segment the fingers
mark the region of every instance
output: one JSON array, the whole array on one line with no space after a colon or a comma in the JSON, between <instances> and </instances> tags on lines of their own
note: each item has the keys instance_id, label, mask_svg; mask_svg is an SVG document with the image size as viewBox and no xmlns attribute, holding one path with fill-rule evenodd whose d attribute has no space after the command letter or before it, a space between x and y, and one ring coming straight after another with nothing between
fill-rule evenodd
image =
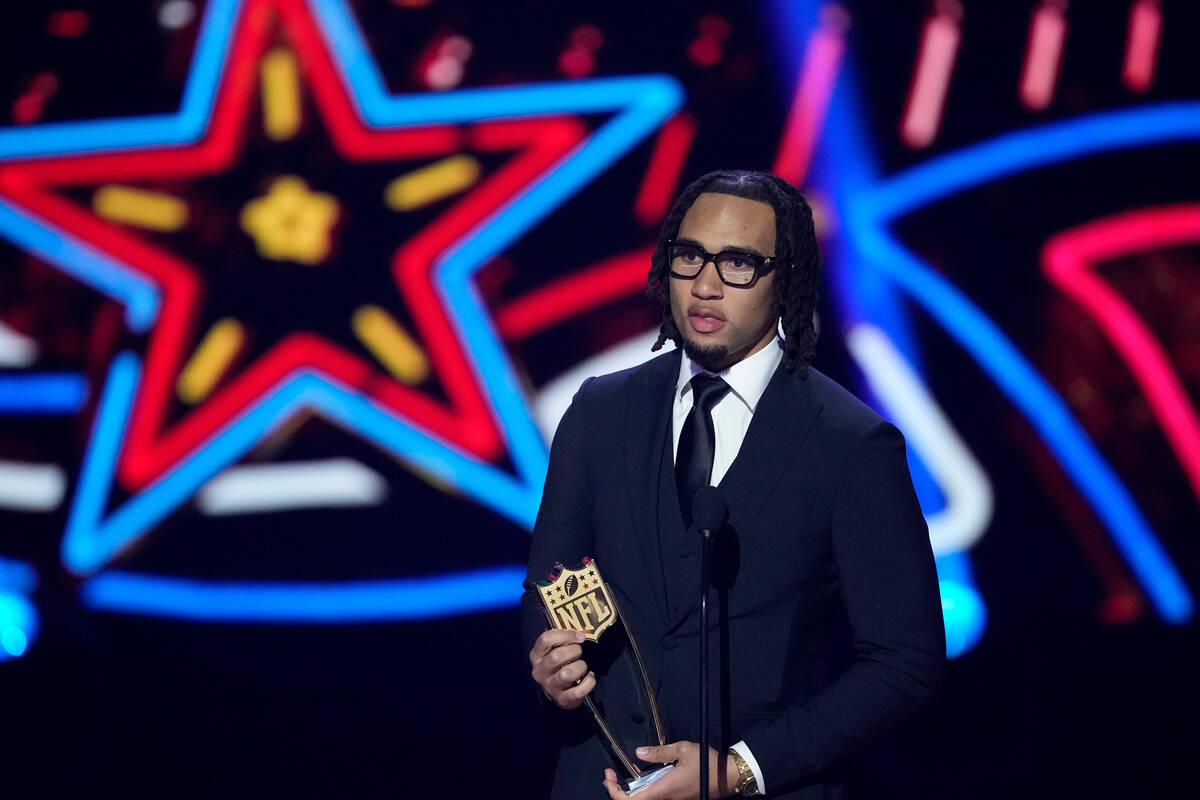
<instances>
[{"instance_id":1,"label":"fingers","mask_svg":"<svg viewBox=\"0 0 1200 800\"><path fill-rule=\"evenodd\" d=\"M579 706L596 685L594 674L589 673L587 664L582 659L583 652L580 644L584 638L582 632L551 630L541 634L529 653L532 676L554 703L565 709L572 709Z\"/></svg>"},{"instance_id":2,"label":"fingers","mask_svg":"<svg viewBox=\"0 0 1200 800\"><path fill-rule=\"evenodd\" d=\"M576 707L583 702L584 698L596 687L596 679L593 672L588 672L586 676L581 680L578 686L573 686L562 692L562 700L571 704L571 707Z\"/></svg>"},{"instance_id":3,"label":"fingers","mask_svg":"<svg viewBox=\"0 0 1200 800\"><path fill-rule=\"evenodd\" d=\"M617 775L613 769L605 769L604 778L602 784L607 791L612 800L627 800L628 797L620 786Z\"/></svg>"},{"instance_id":4,"label":"fingers","mask_svg":"<svg viewBox=\"0 0 1200 800\"><path fill-rule=\"evenodd\" d=\"M582 632L551 629L543 632L539 636L530 652L531 660L544 657L557 647L570 643L578 644L586 640Z\"/></svg>"}]
</instances>

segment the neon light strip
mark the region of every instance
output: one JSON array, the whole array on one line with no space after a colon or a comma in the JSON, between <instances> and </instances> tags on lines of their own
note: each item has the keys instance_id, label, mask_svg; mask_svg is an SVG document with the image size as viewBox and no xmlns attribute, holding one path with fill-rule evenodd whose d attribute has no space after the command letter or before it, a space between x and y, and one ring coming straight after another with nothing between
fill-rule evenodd
<instances>
[{"instance_id":1,"label":"neon light strip","mask_svg":"<svg viewBox=\"0 0 1200 800\"><path fill-rule=\"evenodd\" d=\"M1048 106L1053 97L1067 28L1063 0L1050 0L1035 10L1032 16L1026 54L1020 84L1019 95L1022 102L1032 110L1041 110Z\"/></svg>"},{"instance_id":2,"label":"neon light strip","mask_svg":"<svg viewBox=\"0 0 1200 800\"><path fill-rule=\"evenodd\" d=\"M294 54L286 47L276 47L263 57L260 67L260 78L262 98L263 127L269 137L277 141L290 139L297 133L302 122L302 113L299 70Z\"/></svg>"},{"instance_id":3,"label":"neon light strip","mask_svg":"<svg viewBox=\"0 0 1200 800\"><path fill-rule=\"evenodd\" d=\"M1149 89L1153 83L1162 29L1162 10L1158 0L1137 0L1131 5L1122 75L1122 80L1129 89L1136 92L1143 92Z\"/></svg>"},{"instance_id":4,"label":"neon light strip","mask_svg":"<svg viewBox=\"0 0 1200 800\"><path fill-rule=\"evenodd\" d=\"M583 310L594 308L605 302L621 299L645 287L653 246L628 252L583 269L531 291L499 308L495 313L495 324L501 335L510 340L520 340L572 317Z\"/></svg>"},{"instance_id":5,"label":"neon light strip","mask_svg":"<svg viewBox=\"0 0 1200 800\"><path fill-rule=\"evenodd\" d=\"M80 375L67 373L42 373L0 376L0 414L75 414L86 400L88 391L87 380Z\"/></svg>"},{"instance_id":6,"label":"neon light strip","mask_svg":"<svg viewBox=\"0 0 1200 800\"><path fill-rule=\"evenodd\" d=\"M197 506L204 514L219 515L272 512L289 509L327 507L351 507L377 505L386 499L389 485L380 475L354 459L339 458L317 461L292 462L232 467L223 472L206 485L197 496Z\"/></svg>"},{"instance_id":7,"label":"neon light strip","mask_svg":"<svg viewBox=\"0 0 1200 800\"><path fill-rule=\"evenodd\" d=\"M926 147L934 140L940 127L946 98L961 39L960 17L949 13L936 13L926 19L900 130L901 139L912 148Z\"/></svg>"},{"instance_id":8,"label":"neon light strip","mask_svg":"<svg viewBox=\"0 0 1200 800\"><path fill-rule=\"evenodd\" d=\"M1153 247L1164 247L1200 241L1200 203L1167 208L1133 211L1105 218L1056 235L1043 249L1043 268L1049 279L1084 308L1113 344L1134 375L1187 475L1194 494L1200 499L1200 419L1166 352L1129 304L1093 271L1097 262Z\"/></svg>"},{"instance_id":9,"label":"neon light strip","mask_svg":"<svg viewBox=\"0 0 1200 800\"><path fill-rule=\"evenodd\" d=\"M540 499L540 487L527 484L486 463L476 461L402 422L378 404L322 376L298 370L279 384L271 393L234 420L206 446L196 451L186 462L103 517L122 433L142 366L137 357L125 351L112 362L63 539L62 558L68 568L80 574L97 569L122 548L136 540L226 467L302 408L310 408L443 481L452 484L524 526L531 528Z\"/></svg>"},{"instance_id":10,"label":"neon light strip","mask_svg":"<svg viewBox=\"0 0 1200 800\"><path fill-rule=\"evenodd\" d=\"M670 118L662 127L656 140L634 204L634 217L644 225L650 225L660 221L665 215L675 194L681 172L688 156L697 126L694 117L685 111L681 111Z\"/></svg>"},{"instance_id":11,"label":"neon light strip","mask_svg":"<svg viewBox=\"0 0 1200 800\"><path fill-rule=\"evenodd\" d=\"M114 571L102 573L85 583L80 592L84 604L92 609L205 622L336 624L417 620L511 608L518 603L525 575L523 567L505 566L433 577L338 583L314 583L210 582Z\"/></svg>"},{"instance_id":12,"label":"neon light strip","mask_svg":"<svg viewBox=\"0 0 1200 800\"><path fill-rule=\"evenodd\" d=\"M818 137L822 128L845 48L844 31L848 23L845 12L830 8L822 25L808 36L804 62L797 80L796 92L772 170L775 174L796 185L800 185L805 181Z\"/></svg>"},{"instance_id":13,"label":"neon light strip","mask_svg":"<svg viewBox=\"0 0 1200 800\"><path fill-rule=\"evenodd\" d=\"M850 329L846 337L848 348L865 375L874 394L882 401L945 495L945 505L942 510L926 514L932 547L936 556L967 550L981 538L992 517L994 502L990 483L986 474L911 366L882 330L867 323L858 323Z\"/></svg>"},{"instance_id":14,"label":"neon light strip","mask_svg":"<svg viewBox=\"0 0 1200 800\"><path fill-rule=\"evenodd\" d=\"M134 333L144 333L155 320L159 307L159 293L155 287L126 266L0 198L0 231L17 246L55 265L68 274L94 287L124 304L126 308L126 322Z\"/></svg>"},{"instance_id":15,"label":"neon light strip","mask_svg":"<svg viewBox=\"0 0 1200 800\"><path fill-rule=\"evenodd\" d=\"M0 461L0 507L24 510L43 511L55 509L61 504L65 492L66 480L63 470L56 465L5 461Z\"/></svg>"}]
</instances>

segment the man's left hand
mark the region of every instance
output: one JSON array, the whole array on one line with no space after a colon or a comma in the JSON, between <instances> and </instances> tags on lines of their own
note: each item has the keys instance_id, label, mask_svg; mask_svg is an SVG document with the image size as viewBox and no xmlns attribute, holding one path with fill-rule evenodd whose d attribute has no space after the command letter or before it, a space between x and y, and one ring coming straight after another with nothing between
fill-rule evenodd
<instances>
[{"instance_id":1,"label":"man's left hand","mask_svg":"<svg viewBox=\"0 0 1200 800\"><path fill-rule=\"evenodd\" d=\"M700 748L696 742L681 741L662 746L637 748L637 756L642 761L661 764L677 761L675 768L654 783L637 792L634 796L637 800L693 800L699 797ZM725 798L733 795L737 776L737 770L730 755L709 747L709 798ZM630 800L619 784L618 776L614 770L606 768L603 783L612 800Z\"/></svg>"}]
</instances>

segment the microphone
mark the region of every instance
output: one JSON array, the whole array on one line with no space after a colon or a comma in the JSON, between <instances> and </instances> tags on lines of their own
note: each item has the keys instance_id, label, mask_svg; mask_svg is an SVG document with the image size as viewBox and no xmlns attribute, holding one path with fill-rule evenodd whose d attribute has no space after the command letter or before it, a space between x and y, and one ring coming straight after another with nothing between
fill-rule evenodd
<instances>
[{"instance_id":1,"label":"microphone","mask_svg":"<svg viewBox=\"0 0 1200 800\"><path fill-rule=\"evenodd\" d=\"M692 511L693 527L703 535L704 531L714 532L720 529L728 515L728 503L724 493L716 486L704 486L697 490L692 500Z\"/></svg>"},{"instance_id":2,"label":"microphone","mask_svg":"<svg viewBox=\"0 0 1200 800\"><path fill-rule=\"evenodd\" d=\"M723 492L715 486L704 486L697 490L692 501L692 512L693 525L702 537L700 568L700 624L699 649L700 755L700 800L709 800L709 734L708 615L708 605L707 601L711 579L711 558L713 535L726 521L728 514L728 502Z\"/></svg>"}]
</instances>

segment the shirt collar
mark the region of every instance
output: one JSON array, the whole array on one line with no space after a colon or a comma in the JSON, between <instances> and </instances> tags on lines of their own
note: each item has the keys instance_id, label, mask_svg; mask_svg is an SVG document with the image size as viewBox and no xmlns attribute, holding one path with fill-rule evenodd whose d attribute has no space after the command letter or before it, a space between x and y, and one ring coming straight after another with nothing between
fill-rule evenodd
<instances>
[{"instance_id":1,"label":"shirt collar","mask_svg":"<svg viewBox=\"0 0 1200 800\"><path fill-rule=\"evenodd\" d=\"M783 352L781 339L777 335L774 340L762 349L721 372L713 373L705 370L689 358L685 351L682 355L680 370L676 388L676 397L677 401L690 391L690 382L693 376L702 372L722 378L730 385L733 394L739 398L752 413L782 359Z\"/></svg>"}]
</instances>

